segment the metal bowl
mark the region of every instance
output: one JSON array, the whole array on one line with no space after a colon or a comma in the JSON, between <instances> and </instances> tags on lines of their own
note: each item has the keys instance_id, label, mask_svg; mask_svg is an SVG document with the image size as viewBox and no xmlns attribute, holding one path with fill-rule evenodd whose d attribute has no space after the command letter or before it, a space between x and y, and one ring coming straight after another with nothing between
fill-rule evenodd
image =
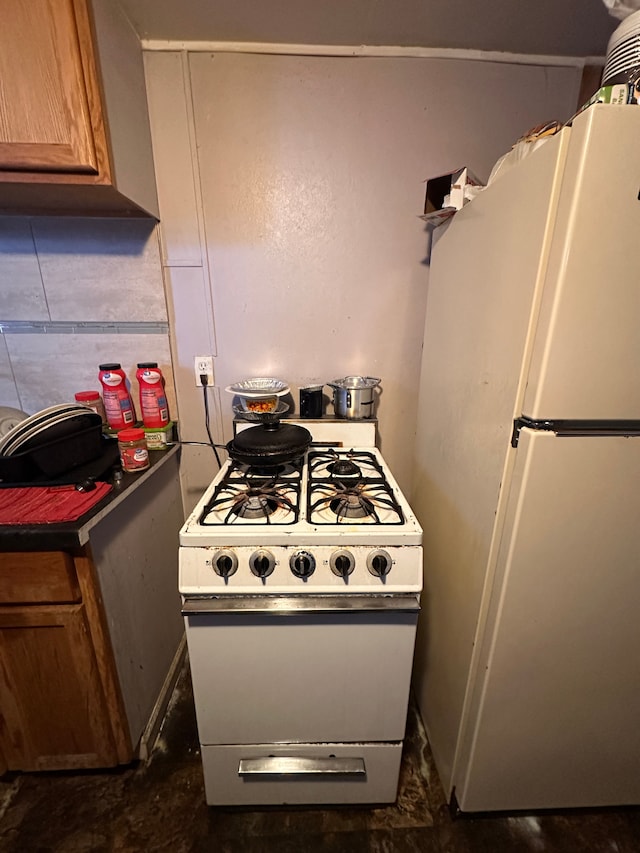
<instances>
[{"instance_id":1,"label":"metal bowl","mask_svg":"<svg viewBox=\"0 0 640 853\"><path fill-rule=\"evenodd\" d=\"M283 396L289 392L289 388L288 384L276 378L259 377L244 380L227 386L225 390L232 394L247 397Z\"/></svg>"},{"instance_id":2,"label":"metal bowl","mask_svg":"<svg viewBox=\"0 0 640 853\"><path fill-rule=\"evenodd\" d=\"M233 406L233 410L236 416L255 423L271 424L279 421L281 417L289 411L290 406L282 401L278 401L276 408L272 411L268 412L259 412L246 410L241 406Z\"/></svg>"}]
</instances>

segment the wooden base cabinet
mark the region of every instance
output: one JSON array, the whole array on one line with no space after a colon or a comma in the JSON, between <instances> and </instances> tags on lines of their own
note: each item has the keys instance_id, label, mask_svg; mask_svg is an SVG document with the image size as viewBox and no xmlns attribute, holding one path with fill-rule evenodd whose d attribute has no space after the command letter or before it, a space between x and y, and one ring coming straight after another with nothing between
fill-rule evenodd
<instances>
[{"instance_id":1,"label":"wooden base cabinet","mask_svg":"<svg viewBox=\"0 0 640 853\"><path fill-rule=\"evenodd\" d=\"M114 665L91 561L86 555L75 558L63 552L0 553L0 757L5 770L52 770L106 767L128 762L133 757Z\"/></svg>"},{"instance_id":2,"label":"wooden base cabinet","mask_svg":"<svg viewBox=\"0 0 640 853\"><path fill-rule=\"evenodd\" d=\"M3 0L0 44L0 213L30 213L94 215L158 216L158 212L141 47L137 37L114 0Z\"/></svg>"}]
</instances>

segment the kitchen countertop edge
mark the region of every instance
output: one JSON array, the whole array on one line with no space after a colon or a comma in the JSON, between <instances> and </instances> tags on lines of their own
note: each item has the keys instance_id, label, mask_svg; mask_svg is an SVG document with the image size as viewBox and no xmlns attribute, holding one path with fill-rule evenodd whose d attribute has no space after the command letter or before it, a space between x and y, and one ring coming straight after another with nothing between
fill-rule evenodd
<instances>
[{"instance_id":1,"label":"kitchen countertop edge","mask_svg":"<svg viewBox=\"0 0 640 853\"><path fill-rule=\"evenodd\" d=\"M112 490L88 512L75 521L46 524L0 525L0 552L19 551L67 550L80 549L88 543L90 531L134 492L152 477L159 469L180 452L180 445L176 444L166 450L149 451L150 467L144 471L136 474L124 472L121 483L112 483Z\"/></svg>"}]
</instances>

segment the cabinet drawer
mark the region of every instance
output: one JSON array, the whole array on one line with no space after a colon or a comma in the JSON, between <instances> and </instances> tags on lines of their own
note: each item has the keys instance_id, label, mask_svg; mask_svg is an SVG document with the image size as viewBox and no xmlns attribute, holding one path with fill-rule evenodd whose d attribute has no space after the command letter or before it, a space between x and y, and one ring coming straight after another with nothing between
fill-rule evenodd
<instances>
[{"instance_id":1,"label":"cabinet drawer","mask_svg":"<svg viewBox=\"0 0 640 853\"><path fill-rule=\"evenodd\" d=\"M61 552L0 553L0 604L14 604L76 602L80 600L80 592L72 558L68 554Z\"/></svg>"},{"instance_id":2,"label":"cabinet drawer","mask_svg":"<svg viewBox=\"0 0 640 853\"><path fill-rule=\"evenodd\" d=\"M201 749L207 804L212 805L259 805L389 803L396 799L403 743L388 743L382 744L360 743L356 744L289 744L212 746L204 744ZM294 767L279 773L278 759ZM275 764L274 773L270 772L270 763ZM295 767L295 762L302 764L301 768Z\"/></svg>"}]
</instances>

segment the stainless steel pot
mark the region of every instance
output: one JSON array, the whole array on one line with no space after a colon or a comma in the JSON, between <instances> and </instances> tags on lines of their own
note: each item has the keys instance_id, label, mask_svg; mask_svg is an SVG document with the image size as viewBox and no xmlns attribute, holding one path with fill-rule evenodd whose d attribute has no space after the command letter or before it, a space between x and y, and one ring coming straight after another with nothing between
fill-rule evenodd
<instances>
[{"instance_id":1,"label":"stainless steel pot","mask_svg":"<svg viewBox=\"0 0 640 853\"><path fill-rule=\"evenodd\" d=\"M376 393L375 390L381 380L375 377L353 376L347 376L341 379L336 379L326 384L333 389L333 400L335 416L351 419L373 418Z\"/></svg>"}]
</instances>

